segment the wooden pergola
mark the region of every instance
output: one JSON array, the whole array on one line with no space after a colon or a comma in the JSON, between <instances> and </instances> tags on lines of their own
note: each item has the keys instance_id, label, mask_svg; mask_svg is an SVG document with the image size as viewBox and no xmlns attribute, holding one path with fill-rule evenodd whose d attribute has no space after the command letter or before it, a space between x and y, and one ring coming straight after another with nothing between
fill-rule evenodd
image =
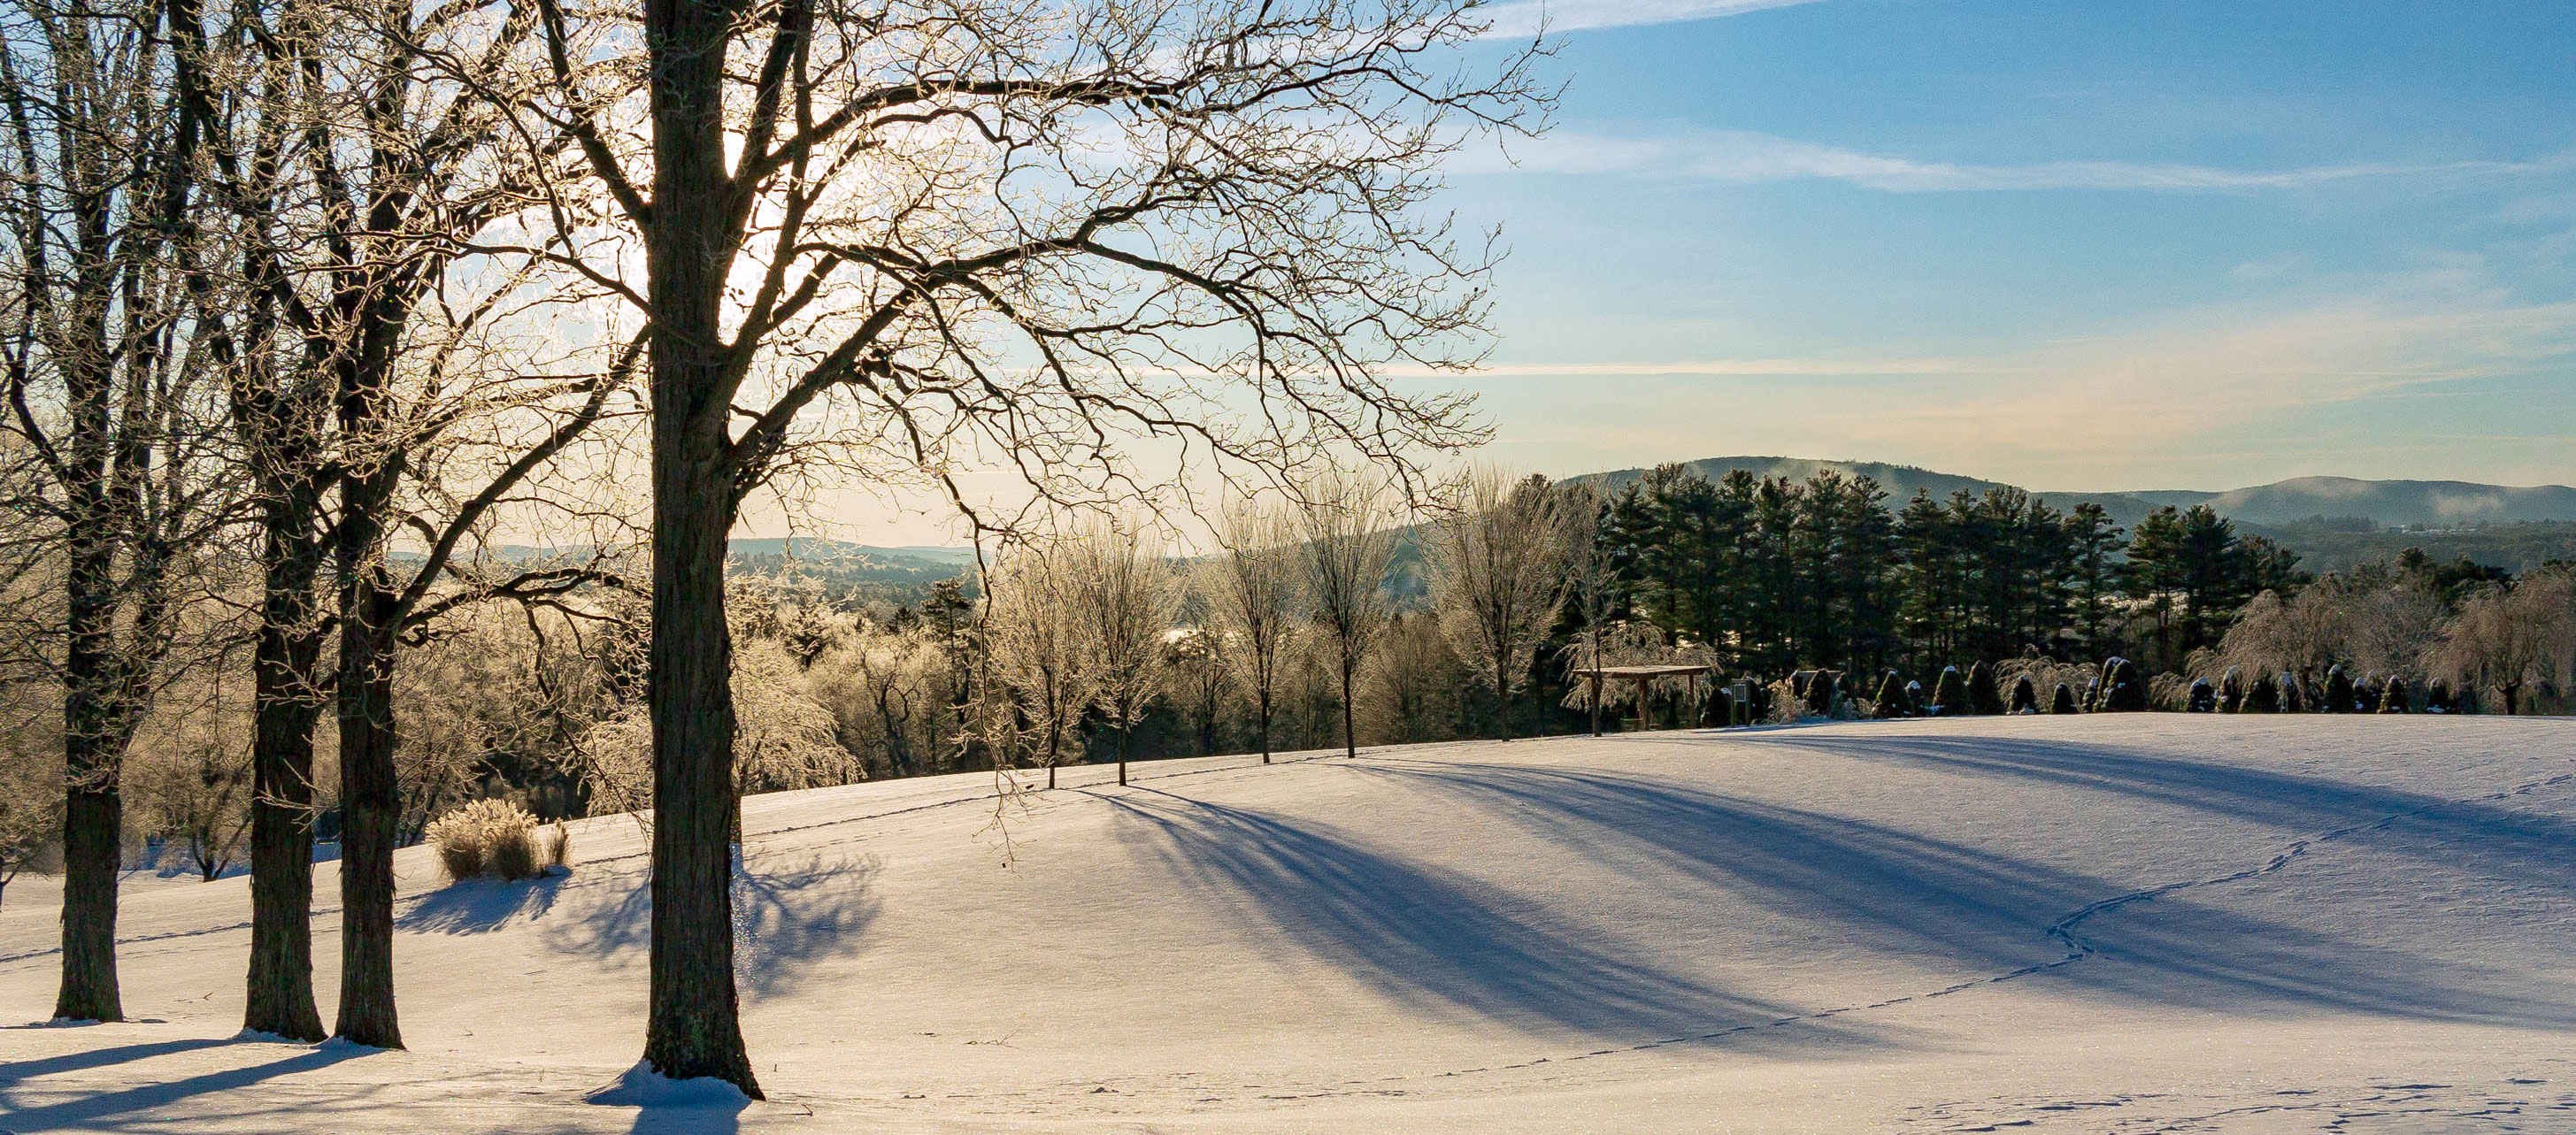
<instances>
[{"instance_id":1,"label":"wooden pergola","mask_svg":"<svg viewBox=\"0 0 2576 1135\"><path fill-rule=\"evenodd\" d=\"M1646 692L1648 684L1656 678L1678 676L1687 677L1693 704L1698 702L1698 678L1703 674L1713 674L1715 667L1703 664L1672 664L1668 665L1631 665L1599 667L1577 672L1586 676L1589 684L1589 706L1597 724L1603 680L1608 677L1631 681L1636 698L1638 727L1642 731L1646 724Z\"/></svg>"}]
</instances>

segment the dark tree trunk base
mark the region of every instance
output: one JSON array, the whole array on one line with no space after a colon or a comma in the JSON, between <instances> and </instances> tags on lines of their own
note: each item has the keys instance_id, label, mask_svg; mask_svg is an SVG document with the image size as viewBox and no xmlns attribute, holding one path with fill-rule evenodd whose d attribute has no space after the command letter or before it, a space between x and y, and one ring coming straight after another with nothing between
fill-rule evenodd
<instances>
[{"instance_id":1,"label":"dark tree trunk base","mask_svg":"<svg viewBox=\"0 0 2576 1135\"><path fill-rule=\"evenodd\" d=\"M117 913L117 874L121 832L121 796L115 791L82 790L67 794L65 818L65 890L61 914L63 953L62 979L53 1016L59 1020L123 1021L114 939Z\"/></svg>"}]
</instances>

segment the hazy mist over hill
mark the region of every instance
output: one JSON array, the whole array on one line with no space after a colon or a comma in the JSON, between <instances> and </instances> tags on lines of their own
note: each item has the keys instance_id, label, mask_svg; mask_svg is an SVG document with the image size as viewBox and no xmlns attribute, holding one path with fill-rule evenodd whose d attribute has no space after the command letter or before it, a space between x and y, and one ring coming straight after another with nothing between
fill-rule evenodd
<instances>
[{"instance_id":1,"label":"hazy mist over hill","mask_svg":"<svg viewBox=\"0 0 2576 1135\"><path fill-rule=\"evenodd\" d=\"M2375 480L2317 476L2219 492L2157 489L2104 492L2033 491L2061 510L2086 502L2101 504L2115 521L2128 526L2160 506L2205 504L2241 523L2279 527L2318 517L2367 519L2382 527L2458 527L2497 523L2576 522L2576 488L2561 486L2515 487L2456 481ZM1702 458L1685 464L1691 471L1714 481L1733 469L1803 480L1826 468L1873 479L1898 503L1922 490L1942 498L1962 489L1978 494L2002 482L1888 463L1759 456ZM1644 469L1631 468L1577 477L1615 488L1643 476Z\"/></svg>"}]
</instances>

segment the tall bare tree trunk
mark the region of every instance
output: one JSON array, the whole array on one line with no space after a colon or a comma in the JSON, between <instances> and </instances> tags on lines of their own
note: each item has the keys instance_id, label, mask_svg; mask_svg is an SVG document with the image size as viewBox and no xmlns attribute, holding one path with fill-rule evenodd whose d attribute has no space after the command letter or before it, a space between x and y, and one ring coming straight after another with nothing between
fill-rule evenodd
<instances>
[{"instance_id":1,"label":"tall bare tree trunk","mask_svg":"<svg viewBox=\"0 0 2576 1135\"><path fill-rule=\"evenodd\" d=\"M323 705L316 683L321 638L314 630L314 587L322 552L311 532L319 495L295 477L267 487L270 498L263 503L263 557L266 576L261 625L254 656L253 802L250 809L253 919L244 1028L298 1040L319 1041L325 1037L312 992L310 915L312 892L314 730Z\"/></svg>"},{"instance_id":2,"label":"tall bare tree trunk","mask_svg":"<svg viewBox=\"0 0 2576 1135\"><path fill-rule=\"evenodd\" d=\"M739 1027L732 954L730 847L734 814L732 762L735 716L729 687L730 645L724 606L723 569L733 487L708 437L689 435L699 416L665 411L656 414L654 593L649 692L655 755L651 992L645 1059L661 1074L675 1078L718 1076L759 1097ZM656 400L686 369L664 348L669 332L656 340Z\"/></svg>"},{"instance_id":3,"label":"tall bare tree trunk","mask_svg":"<svg viewBox=\"0 0 2576 1135\"><path fill-rule=\"evenodd\" d=\"M123 1020L115 952L122 804L116 768L117 748L107 734L114 707L104 704L103 688L112 667L105 620L113 611L100 593L108 566L92 549L105 547L105 542L76 534L71 591L71 634L66 660L66 808L63 819L64 889L61 915L63 967L54 1016L65 1019L111 1021Z\"/></svg>"},{"instance_id":4,"label":"tall bare tree trunk","mask_svg":"<svg viewBox=\"0 0 2576 1135\"><path fill-rule=\"evenodd\" d=\"M104 465L108 431L105 376L100 375L92 398L76 398L76 410L97 419L78 423L74 437L88 452L78 452L72 466L84 481L68 486L78 516L68 534L72 551L67 581L68 635L64 672L65 704L66 809L63 817L64 893L61 913L63 966L54 1016L66 1019L112 1021L123 1020L114 946L122 817L114 688L118 685L114 629L115 603L112 560L116 543L110 533Z\"/></svg>"},{"instance_id":5,"label":"tall bare tree trunk","mask_svg":"<svg viewBox=\"0 0 2576 1135\"><path fill-rule=\"evenodd\" d=\"M365 464L342 476L334 555L339 586L340 642L336 691L342 814L342 981L335 1035L376 1048L401 1048L392 951L394 880L392 860L400 814L392 685L402 610L401 597L383 561L386 523L393 513L396 486L408 471L405 449L393 441L385 421L395 363L409 315L407 298L380 266L364 274L352 269L335 299L344 325L355 324L356 334L337 359L336 415L342 436ZM395 232L404 222L385 186L395 180L380 147L366 225L368 232Z\"/></svg>"},{"instance_id":6,"label":"tall bare tree trunk","mask_svg":"<svg viewBox=\"0 0 2576 1135\"><path fill-rule=\"evenodd\" d=\"M338 552L343 591L337 707L339 729L342 820L342 980L335 1036L378 1048L403 1048L395 996L392 947L394 886L393 863L401 808L393 753L396 740L392 691L396 597L381 566L370 564L379 509L350 507L343 518Z\"/></svg>"},{"instance_id":7,"label":"tall bare tree trunk","mask_svg":"<svg viewBox=\"0 0 2576 1135\"><path fill-rule=\"evenodd\" d=\"M646 257L654 331L649 349L653 397L654 585L648 689L655 759L650 1001L645 1060L665 1077L721 1077L760 1099L740 1029L733 968L730 888L735 714L729 684L731 662L723 577L736 488L728 444L729 382L719 314L734 250L722 101L727 36L736 15L732 5L701 0L647 0L646 37L654 63L650 88L655 164Z\"/></svg>"},{"instance_id":8,"label":"tall bare tree trunk","mask_svg":"<svg viewBox=\"0 0 2576 1135\"><path fill-rule=\"evenodd\" d=\"M1353 696L1355 662L1345 654L1340 667L1342 712L1346 747L1346 759L1355 759L1356 751L1354 722L1355 718Z\"/></svg>"}]
</instances>

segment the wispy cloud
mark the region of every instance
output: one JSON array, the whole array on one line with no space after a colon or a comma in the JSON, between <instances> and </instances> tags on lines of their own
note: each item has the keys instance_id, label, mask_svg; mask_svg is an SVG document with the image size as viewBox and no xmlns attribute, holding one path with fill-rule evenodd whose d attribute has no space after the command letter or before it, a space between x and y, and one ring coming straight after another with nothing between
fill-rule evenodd
<instances>
[{"instance_id":1,"label":"wispy cloud","mask_svg":"<svg viewBox=\"0 0 2576 1135\"><path fill-rule=\"evenodd\" d=\"M2528 162L2362 163L2269 170L2244 170L2187 164L2114 161L2062 161L2014 165L1983 165L1917 160L1744 131L1692 130L1660 135L1618 135L1572 131L1555 133L1515 145L1510 154L1478 153L1461 157L1458 173L1486 173L1514 169L1538 173L1616 175L1738 183L1829 179L1889 192L1943 192L2081 189L2189 192L2295 188L2363 179L2432 175L2505 175L2567 169L2576 164L2576 152Z\"/></svg>"},{"instance_id":2,"label":"wispy cloud","mask_svg":"<svg viewBox=\"0 0 2576 1135\"><path fill-rule=\"evenodd\" d=\"M2098 335L1954 357L1822 358L1511 368L1491 393L1512 459L1563 471L1735 451L1857 456L1993 475L2054 489L2105 488L2169 478L2184 483L2318 471L2386 475L2470 472L2454 463L2351 466L2354 459L2424 441L2424 396L2467 391L2491 398L2492 382L2559 372L2576 359L2576 301L2520 303L2450 273L2432 272L2271 305L2179 311ZM2565 442L2539 427L2554 411L2492 423L2535 431L2480 455L2476 469ZM1599 375L1706 376L1708 382L1668 381L1627 390L1582 379ZM2322 416L2370 424L2363 435L2317 436ZM2466 423L2442 415L2446 435ZM2426 450L2458 459L2458 445Z\"/></svg>"},{"instance_id":3,"label":"wispy cloud","mask_svg":"<svg viewBox=\"0 0 2576 1135\"><path fill-rule=\"evenodd\" d=\"M1899 357L1732 358L1679 360L1493 364L1476 368L1472 373L1490 377L1830 377L1942 375L1981 371L1992 365L1989 361L1969 358ZM1392 368L1382 372L1397 377L1437 378L1456 373L1424 368Z\"/></svg>"},{"instance_id":4,"label":"wispy cloud","mask_svg":"<svg viewBox=\"0 0 2576 1135\"><path fill-rule=\"evenodd\" d=\"M1543 26L1552 33L1607 27L1657 24L1734 15L1759 10L1808 4L1818 0L1510 0L1487 11L1494 24L1488 37L1523 37L1537 33Z\"/></svg>"}]
</instances>

